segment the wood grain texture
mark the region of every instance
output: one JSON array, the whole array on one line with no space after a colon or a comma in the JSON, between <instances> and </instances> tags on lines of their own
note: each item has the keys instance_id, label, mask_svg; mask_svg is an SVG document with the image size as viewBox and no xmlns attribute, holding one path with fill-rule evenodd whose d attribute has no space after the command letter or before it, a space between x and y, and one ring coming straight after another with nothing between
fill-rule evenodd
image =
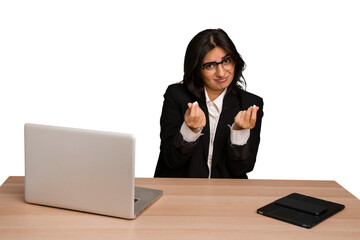
<instances>
[{"instance_id":1,"label":"wood grain texture","mask_svg":"<svg viewBox=\"0 0 360 240\"><path fill-rule=\"evenodd\" d=\"M148 239L248 239L348 239L359 239L360 233L360 201L335 181L262 180L212 179L196 179L136 178L136 185L139 186L164 190L164 195L153 205L135 220L127 220L49 207L24 203L24 177L9 177L0 188L0 239ZM294 192L296 192L344 204L345 209L311 229L306 229L256 214L257 209L277 199Z\"/></svg>"}]
</instances>

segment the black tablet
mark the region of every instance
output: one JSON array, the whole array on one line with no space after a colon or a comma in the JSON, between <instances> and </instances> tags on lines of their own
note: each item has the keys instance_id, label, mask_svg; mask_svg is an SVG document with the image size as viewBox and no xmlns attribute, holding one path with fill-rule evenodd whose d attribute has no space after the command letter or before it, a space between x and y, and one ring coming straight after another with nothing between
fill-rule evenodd
<instances>
[{"instance_id":1,"label":"black tablet","mask_svg":"<svg viewBox=\"0 0 360 240\"><path fill-rule=\"evenodd\" d=\"M257 213L299 226L307 228L311 228L320 222L326 219L345 208L344 205L308 196L303 195L298 193L292 193L292 194L277 200L257 210Z\"/></svg>"}]
</instances>

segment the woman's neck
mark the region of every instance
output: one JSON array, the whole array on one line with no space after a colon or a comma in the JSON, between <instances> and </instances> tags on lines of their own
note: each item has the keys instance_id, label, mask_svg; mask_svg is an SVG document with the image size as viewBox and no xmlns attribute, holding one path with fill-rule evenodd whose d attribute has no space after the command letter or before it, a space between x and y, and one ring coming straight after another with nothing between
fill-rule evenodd
<instances>
[{"instance_id":1,"label":"woman's neck","mask_svg":"<svg viewBox=\"0 0 360 240\"><path fill-rule=\"evenodd\" d=\"M221 90L223 91L217 91L211 90L205 87L205 92L206 90L207 95L212 103L216 98L220 96L224 90L227 90L225 89Z\"/></svg>"}]
</instances>

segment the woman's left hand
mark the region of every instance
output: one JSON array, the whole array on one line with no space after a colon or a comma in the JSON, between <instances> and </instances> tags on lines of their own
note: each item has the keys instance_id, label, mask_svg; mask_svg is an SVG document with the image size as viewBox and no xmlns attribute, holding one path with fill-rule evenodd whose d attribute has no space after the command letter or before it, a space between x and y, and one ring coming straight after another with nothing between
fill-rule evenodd
<instances>
[{"instance_id":1,"label":"woman's left hand","mask_svg":"<svg viewBox=\"0 0 360 240\"><path fill-rule=\"evenodd\" d=\"M255 127L257 115L257 112L259 108L259 107L255 105L250 107L247 110L239 111L237 115L235 116L234 120L234 124L233 129L236 130L251 129Z\"/></svg>"}]
</instances>

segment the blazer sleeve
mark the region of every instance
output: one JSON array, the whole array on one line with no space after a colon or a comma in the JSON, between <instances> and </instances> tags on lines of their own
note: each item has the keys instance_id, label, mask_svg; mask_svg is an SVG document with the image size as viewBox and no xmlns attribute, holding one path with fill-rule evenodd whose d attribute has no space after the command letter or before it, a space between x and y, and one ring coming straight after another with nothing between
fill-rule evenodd
<instances>
[{"instance_id":1,"label":"blazer sleeve","mask_svg":"<svg viewBox=\"0 0 360 240\"><path fill-rule=\"evenodd\" d=\"M230 138L228 141L227 148L227 152L228 156L227 161L228 168L232 175L236 177L241 177L252 171L255 165L256 159L257 154L260 141L260 132L261 128L262 118L264 114L263 111L263 102L262 98L258 97L256 104L259 108L257 115L257 119L256 124L254 128L250 130L250 136L246 144L240 146L231 144Z\"/></svg>"},{"instance_id":2,"label":"blazer sleeve","mask_svg":"<svg viewBox=\"0 0 360 240\"><path fill-rule=\"evenodd\" d=\"M160 153L158 166L159 164L163 164L165 168L175 169L179 168L183 166L188 162L192 155L193 149L197 146L199 139L194 142L186 142L181 135L180 130L182 124L184 120L184 115L187 108L187 102L193 101L184 91L179 85L172 85L174 86L169 86L167 90L164 95L164 101L160 120L161 130L160 136L161 140Z\"/></svg>"}]
</instances>

